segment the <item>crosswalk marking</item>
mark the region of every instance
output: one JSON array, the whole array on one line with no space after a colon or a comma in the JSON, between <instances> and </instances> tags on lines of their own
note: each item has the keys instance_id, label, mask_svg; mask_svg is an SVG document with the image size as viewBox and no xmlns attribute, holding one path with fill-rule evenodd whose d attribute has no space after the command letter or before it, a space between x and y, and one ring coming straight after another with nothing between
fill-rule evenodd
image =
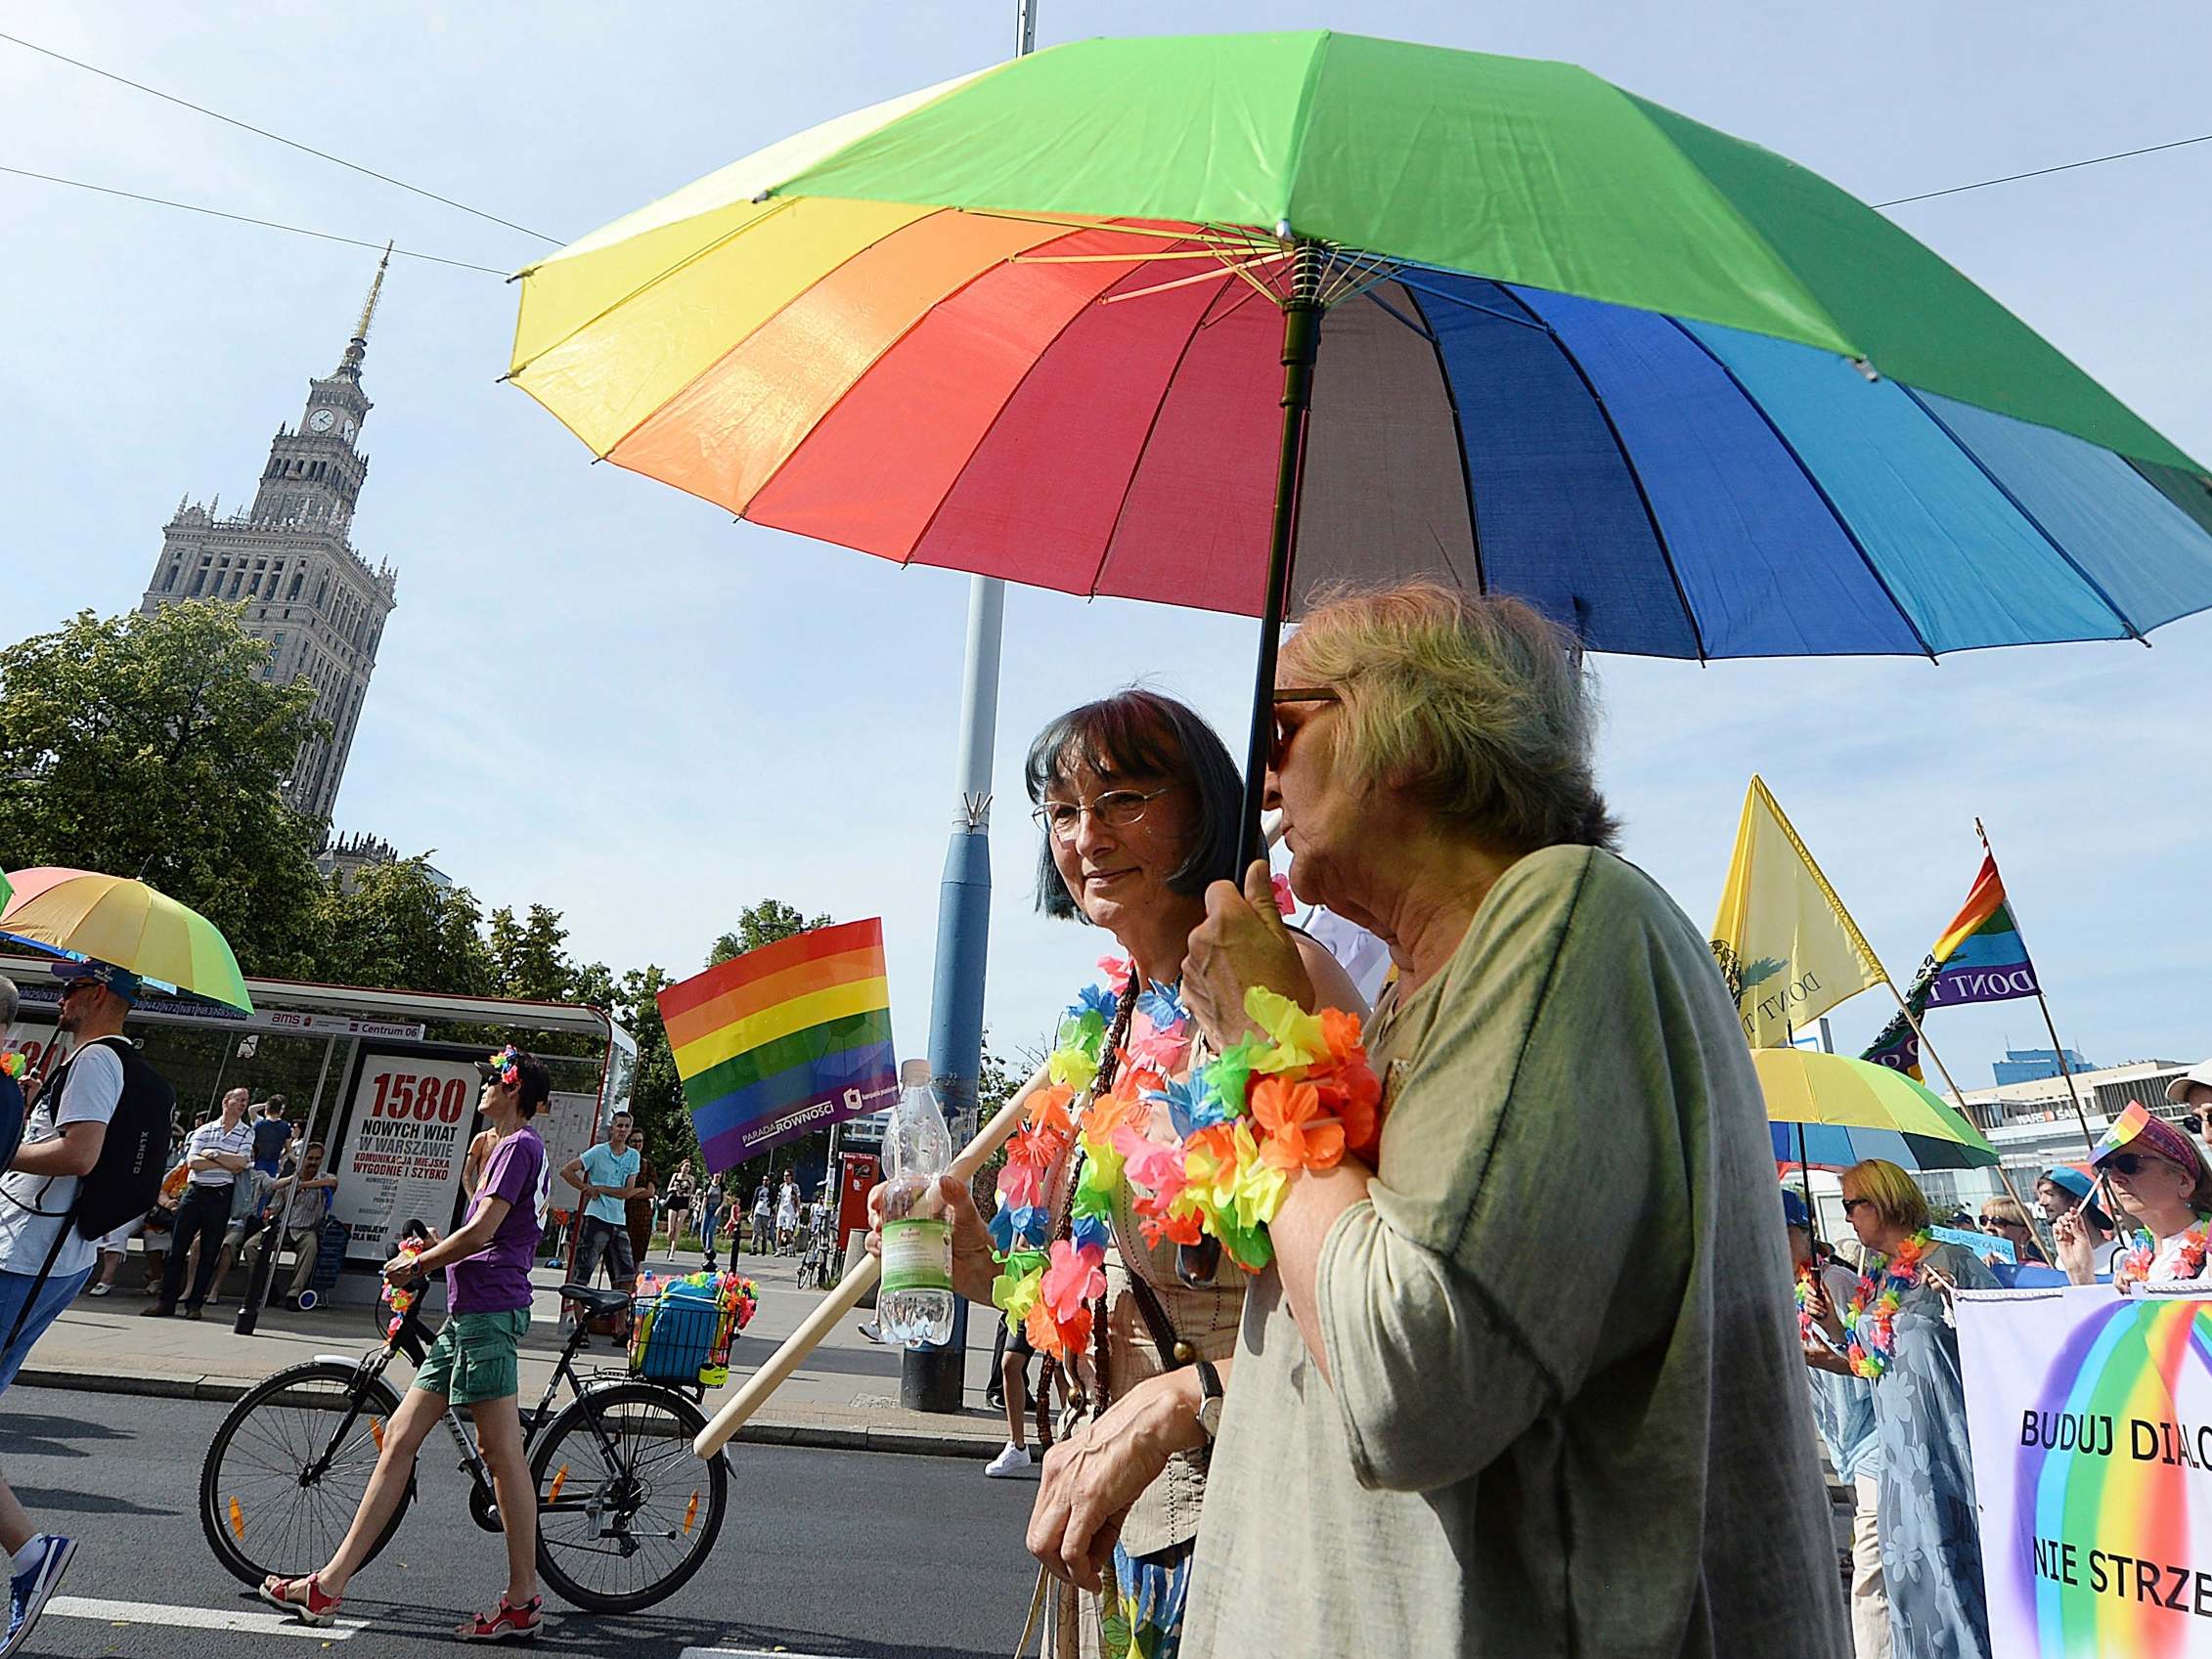
<instances>
[{"instance_id":1,"label":"crosswalk marking","mask_svg":"<svg viewBox=\"0 0 2212 1659\"><path fill-rule=\"evenodd\" d=\"M45 1607L45 1616L255 1635L311 1637L326 1641L349 1639L369 1625L366 1620L341 1618L327 1626L314 1627L274 1611L209 1609L91 1597L54 1596Z\"/></svg>"}]
</instances>

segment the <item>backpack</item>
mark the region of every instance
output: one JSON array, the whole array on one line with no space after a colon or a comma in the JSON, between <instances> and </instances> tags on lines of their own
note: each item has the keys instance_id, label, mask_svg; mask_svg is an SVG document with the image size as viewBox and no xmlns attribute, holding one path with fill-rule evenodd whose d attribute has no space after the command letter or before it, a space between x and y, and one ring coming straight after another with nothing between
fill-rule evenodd
<instances>
[{"instance_id":1,"label":"backpack","mask_svg":"<svg viewBox=\"0 0 2212 1659\"><path fill-rule=\"evenodd\" d=\"M22 1093L15 1078L0 1071L0 1169L6 1169L11 1162L23 1135L27 1113Z\"/></svg>"},{"instance_id":2,"label":"backpack","mask_svg":"<svg viewBox=\"0 0 2212 1659\"><path fill-rule=\"evenodd\" d=\"M94 1166L80 1181L74 1212L77 1230L86 1239L98 1239L127 1222L143 1217L158 1201L175 1128L175 1090L125 1038L96 1039L112 1047L121 1062L125 1081ZM67 1066L56 1082L57 1092L66 1086Z\"/></svg>"}]
</instances>

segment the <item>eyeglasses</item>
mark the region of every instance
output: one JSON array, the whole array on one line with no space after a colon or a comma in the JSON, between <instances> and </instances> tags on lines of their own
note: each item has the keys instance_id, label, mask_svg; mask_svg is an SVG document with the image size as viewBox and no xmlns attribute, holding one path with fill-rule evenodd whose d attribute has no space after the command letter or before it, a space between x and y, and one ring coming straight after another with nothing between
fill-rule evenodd
<instances>
[{"instance_id":1,"label":"eyeglasses","mask_svg":"<svg viewBox=\"0 0 2212 1659\"><path fill-rule=\"evenodd\" d=\"M1984 1215L1979 1218L1979 1224L1983 1230L1990 1230L2008 1228L2025 1228L2025 1223L1999 1216Z\"/></svg>"},{"instance_id":2,"label":"eyeglasses","mask_svg":"<svg viewBox=\"0 0 2212 1659\"><path fill-rule=\"evenodd\" d=\"M1872 1204L1873 1201L1862 1198L1847 1198L1841 1201L1841 1207L1845 1214L1849 1215L1855 1208Z\"/></svg>"},{"instance_id":3,"label":"eyeglasses","mask_svg":"<svg viewBox=\"0 0 2212 1659\"><path fill-rule=\"evenodd\" d=\"M1106 791L1088 803L1047 801L1033 809L1031 817L1059 843L1072 842L1080 833L1082 821L1086 812L1100 827L1125 831L1140 821L1149 804L1172 791L1175 786L1171 784L1149 792L1122 790Z\"/></svg>"},{"instance_id":4,"label":"eyeglasses","mask_svg":"<svg viewBox=\"0 0 2212 1659\"><path fill-rule=\"evenodd\" d=\"M1273 704L1298 703L1337 704L1342 702L1341 694L1334 689L1317 687L1279 689L1272 693ZM1278 717L1275 722L1269 761L1270 767L1279 772L1284 764L1291 745L1297 734L1313 717L1286 728Z\"/></svg>"},{"instance_id":5,"label":"eyeglasses","mask_svg":"<svg viewBox=\"0 0 2212 1659\"><path fill-rule=\"evenodd\" d=\"M2160 1167L2179 1168L2168 1160L2153 1155L2143 1155L2132 1153L2121 1153L2103 1159L2103 1167L2122 1175L2132 1177Z\"/></svg>"}]
</instances>

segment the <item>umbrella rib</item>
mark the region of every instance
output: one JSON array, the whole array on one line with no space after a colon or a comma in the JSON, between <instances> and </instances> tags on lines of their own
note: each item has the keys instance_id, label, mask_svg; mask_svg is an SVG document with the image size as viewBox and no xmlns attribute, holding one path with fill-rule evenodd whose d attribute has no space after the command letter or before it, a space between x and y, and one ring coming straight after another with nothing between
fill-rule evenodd
<instances>
[{"instance_id":1,"label":"umbrella rib","mask_svg":"<svg viewBox=\"0 0 2212 1659\"><path fill-rule=\"evenodd\" d=\"M1527 317L1499 310L1433 285L1409 279L1402 267L1394 279L1411 292L1425 294L1519 327L1551 332L1546 326ZM1490 279L1474 278L1478 281L1490 281Z\"/></svg>"},{"instance_id":2,"label":"umbrella rib","mask_svg":"<svg viewBox=\"0 0 2212 1659\"><path fill-rule=\"evenodd\" d=\"M1176 377L1189 351L1201 332L1214 301L1209 300L1192 323L1173 364L1163 380L1161 392L1133 459L1111 524L1101 546L1087 591L1090 596L1097 596L1104 570L1135 484Z\"/></svg>"},{"instance_id":3,"label":"umbrella rib","mask_svg":"<svg viewBox=\"0 0 2212 1659\"><path fill-rule=\"evenodd\" d=\"M1472 554L1475 566L1475 591L1479 594L1487 593L1486 575L1482 559L1479 508L1460 406L1443 357L1440 340L1432 327L1428 326L1419 293L1408 287L1406 299L1422 322L1417 330L1428 340L1436 362L1438 376L1450 414L1469 524ZM1369 296L1389 310L1389 304L1371 291Z\"/></svg>"},{"instance_id":4,"label":"umbrella rib","mask_svg":"<svg viewBox=\"0 0 2212 1659\"><path fill-rule=\"evenodd\" d=\"M1098 303L1113 304L1210 282L1221 281L1233 276L1245 276L1256 267L1279 263L1290 256L1279 251L1259 259L1227 265L1221 269L1205 272L1140 288L1107 296Z\"/></svg>"},{"instance_id":5,"label":"umbrella rib","mask_svg":"<svg viewBox=\"0 0 2212 1659\"><path fill-rule=\"evenodd\" d=\"M1754 411L1828 511L1868 571L1931 663L1938 661L1938 655L1874 560L1859 537L1808 464L1762 405L1751 395L1730 367L1678 317L1659 312L1725 376L1750 410Z\"/></svg>"},{"instance_id":6,"label":"umbrella rib","mask_svg":"<svg viewBox=\"0 0 2212 1659\"><path fill-rule=\"evenodd\" d=\"M1639 502L1688 627L1701 667L1709 661L1697 615L1691 603L1678 566L1639 470L1608 406L1575 354L1555 328L1544 323L1507 284L1497 284L1498 290L1528 313L1531 322L1541 327L1556 350L1576 376L1603 420L1613 444L1636 491Z\"/></svg>"},{"instance_id":7,"label":"umbrella rib","mask_svg":"<svg viewBox=\"0 0 2212 1659\"><path fill-rule=\"evenodd\" d=\"M2085 570L2015 494L2001 480L1927 403L1920 392L1900 381L1893 381L1908 399L1974 467L2070 569L2119 622L2128 636L2148 647L2147 639L2100 583Z\"/></svg>"}]
</instances>

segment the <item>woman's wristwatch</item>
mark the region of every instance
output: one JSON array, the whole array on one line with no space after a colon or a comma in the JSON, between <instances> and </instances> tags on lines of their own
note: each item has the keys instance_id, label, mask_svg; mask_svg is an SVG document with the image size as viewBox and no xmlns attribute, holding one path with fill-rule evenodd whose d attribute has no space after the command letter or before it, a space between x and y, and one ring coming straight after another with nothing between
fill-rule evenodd
<instances>
[{"instance_id":1,"label":"woman's wristwatch","mask_svg":"<svg viewBox=\"0 0 2212 1659\"><path fill-rule=\"evenodd\" d=\"M1211 1362L1199 1361L1196 1365L1202 1394L1195 1414L1210 1448L1218 1434L1223 1402L1223 1387L1217 1368Z\"/></svg>"}]
</instances>

